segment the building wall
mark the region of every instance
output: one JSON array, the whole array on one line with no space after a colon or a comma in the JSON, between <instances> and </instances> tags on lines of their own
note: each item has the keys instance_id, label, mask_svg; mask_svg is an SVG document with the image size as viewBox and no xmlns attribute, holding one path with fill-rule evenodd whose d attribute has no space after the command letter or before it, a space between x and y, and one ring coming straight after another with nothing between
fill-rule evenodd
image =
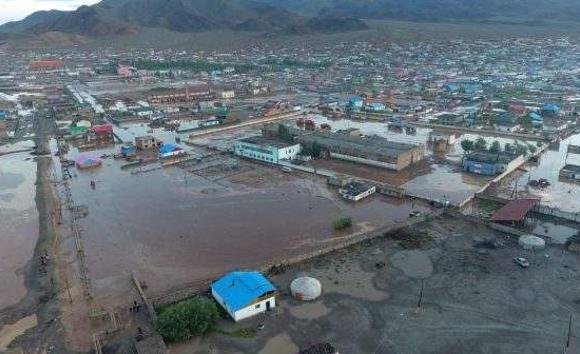
<instances>
[{"instance_id":1,"label":"building wall","mask_svg":"<svg viewBox=\"0 0 580 354\"><path fill-rule=\"evenodd\" d=\"M256 303L254 303L249 306L235 312L233 316L234 321L238 322L239 321L253 316L266 311L267 309L267 302L270 302L270 308L273 309L276 305L274 296L270 297Z\"/></svg>"},{"instance_id":2,"label":"building wall","mask_svg":"<svg viewBox=\"0 0 580 354\"><path fill-rule=\"evenodd\" d=\"M424 156L424 148L421 146L400 154L398 158L397 163L398 169L404 169L412 164L417 162L423 160Z\"/></svg>"},{"instance_id":3,"label":"building wall","mask_svg":"<svg viewBox=\"0 0 580 354\"><path fill-rule=\"evenodd\" d=\"M492 163L477 162L468 160L464 161L464 169L465 171L483 175L494 175L498 173L496 166L496 164Z\"/></svg>"},{"instance_id":4,"label":"building wall","mask_svg":"<svg viewBox=\"0 0 580 354\"><path fill-rule=\"evenodd\" d=\"M263 312L267 311L267 302L270 301L270 308L272 309L276 306L275 297L274 295L257 302L253 303L249 306L234 312L226 305L221 297L212 288L212 295L217 302L223 307L234 320L236 322L237 322L243 319L248 318Z\"/></svg>"},{"instance_id":5,"label":"building wall","mask_svg":"<svg viewBox=\"0 0 580 354\"><path fill-rule=\"evenodd\" d=\"M363 158L347 155L330 152L330 157L332 158L359 163L371 166L389 169L395 170L399 170L401 169L398 164L394 163L390 163L374 160Z\"/></svg>"},{"instance_id":6,"label":"building wall","mask_svg":"<svg viewBox=\"0 0 580 354\"><path fill-rule=\"evenodd\" d=\"M234 153L237 155L258 160L273 163L278 163L278 153L277 149L265 146L260 146L252 144L237 141L234 146Z\"/></svg>"},{"instance_id":7,"label":"building wall","mask_svg":"<svg viewBox=\"0 0 580 354\"><path fill-rule=\"evenodd\" d=\"M224 99L228 99L236 97L235 96L235 92L232 90L226 90L221 92L220 93L220 97Z\"/></svg>"},{"instance_id":8,"label":"building wall","mask_svg":"<svg viewBox=\"0 0 580 354\"><path fill-rule=\"evenodd\" d=\"M296 144L285 148L278 149L278 159L281 160L291 160L295 159L297 155L301 152L301 146L300 144Z\"/></svg>"},{"instance_id":9,"label":"building wall","mask_svg":"<svg viewBox=\"0 0 580 354\"><path fill-rule=\"evenodd\" d=\"M281 160L293 160L301 152L301 148L300 144L290 146L283 148L279 148L268 146L257 145L239 141L234 144L234 153L237 155L262 161L273 163L277 163Z\"/></svg>"}]
</instances>

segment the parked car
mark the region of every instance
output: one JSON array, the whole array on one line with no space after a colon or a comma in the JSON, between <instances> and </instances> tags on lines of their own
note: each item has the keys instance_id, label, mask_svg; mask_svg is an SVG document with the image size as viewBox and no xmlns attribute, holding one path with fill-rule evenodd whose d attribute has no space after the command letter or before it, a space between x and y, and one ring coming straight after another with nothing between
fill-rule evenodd
<instances>
[{"instance_id":1,"label":"parked car","mask_svg":"<svg viewBox=\"0 0 580 354\"><path fill-rule=\"evenodd\" d=\"M520 257L514 257L513 259L515 263L522 267L522 268L526 268L529 267L530 264L526 258Z\"/></svg>"}]
</instances>

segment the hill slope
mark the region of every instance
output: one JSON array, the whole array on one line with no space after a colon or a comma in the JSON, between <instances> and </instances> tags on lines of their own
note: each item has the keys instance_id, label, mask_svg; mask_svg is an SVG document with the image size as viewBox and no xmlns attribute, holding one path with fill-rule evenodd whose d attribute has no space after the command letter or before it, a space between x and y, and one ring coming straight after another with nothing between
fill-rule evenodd
<instances>
[{"instance_id":1,"label":"hill slope","mask_svg":"<svg viewBox=\"0 0 580 354\"><path fill-rule=\"evenodd\" d=\"M179 32L192 32L222 29L269 32L305 32L320 31L320 26L316 20L288 10L280 6L261 1L247 0L104 0L94 6L83 6L73 12L51 11L37 12L20 21L6 24L0 27L1 33L37 34L51 32L60 32L84 35L89 37L128 34L135 33L141 28L163 28ZM345 18L341 15L332 17L324 16L324 21L332 31L366 29L365 23L357 19Z\"/></svg>"}]
</instances>

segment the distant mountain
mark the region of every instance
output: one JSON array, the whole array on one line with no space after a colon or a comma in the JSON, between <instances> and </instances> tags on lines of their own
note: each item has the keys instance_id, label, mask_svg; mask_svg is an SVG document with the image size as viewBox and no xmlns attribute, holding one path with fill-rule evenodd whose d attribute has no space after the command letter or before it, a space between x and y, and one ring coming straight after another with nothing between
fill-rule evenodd
<instances>
[{"instance_id":1,"label":"distant mountain","mask_svg":"<svg viewBox=\"0 0 580 354\"><path fill-rule=\"evenodd\" d=\"M580 1L576 0L257 0L273 6L278 6L290 11L307 16L323 15L328 16L346 16L355 18L378 19L422 20L436 21L455 20L484 20L492 18L531 19L580 21Z\"/></svg>"},{"instance_id":2,"label":"distant mountain","mask_svg":"<svg viewBox=\"0 0 580 354\"><path fill-rule=\"evenodd\" d=\"M141 28L163 28L179 32L195 32L222 29L282 33L303 33L317 31L329 31L358 30L367 28L363 21L342 15L332 17L326 16L317 21L318 16L308 17L264 1L246 0L104 0L94 6L83 6L72 12L54 11L37 12L20 21L8 23L0 26L0 33L21 34L38 34L50 32L61 32L92 37L118 35L136 33ZM320 23L326 23L328 27L321 28Z\"/></svg>"},{"instance_id":3,"label":"distant mountain","mask_svg":"<svg viewBox=\"0 0 580 354\"><path fill-rule=\"evenodd\" d=\"M216 30L226 30L260 32L271 34L295 34L341 32L367 29L366 19L396 19L418 21L448 21L455 20L485 22L496 21L503 22L515 20L527 22L553 20L580 21L580 0L103 0L94 6L83 6L72 12L54 11L43 11L34 13L21 21L8 23L0 26L0 38L18 38L50 33L53 38L59 33L72 36L95 37L134 34L145 28L150 29L161 28L176 32L200 32Z\"/></svg>"}]
</instances>

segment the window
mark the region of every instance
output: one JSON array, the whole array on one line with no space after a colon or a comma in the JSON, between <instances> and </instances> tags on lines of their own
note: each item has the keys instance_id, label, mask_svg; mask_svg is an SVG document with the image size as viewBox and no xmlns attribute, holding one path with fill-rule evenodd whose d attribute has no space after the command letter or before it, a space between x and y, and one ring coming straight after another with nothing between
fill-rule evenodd
<instances>
[{"instance_id":1,"label":"window","mask_svg":"<svg viewBox=\"0 0 580 354\"><path fill-rule=\"evenodd\" d=\"M256 304L255 307L255 309L259 309L261 306L261 304Z\"/></svg>"}]
</instances>

